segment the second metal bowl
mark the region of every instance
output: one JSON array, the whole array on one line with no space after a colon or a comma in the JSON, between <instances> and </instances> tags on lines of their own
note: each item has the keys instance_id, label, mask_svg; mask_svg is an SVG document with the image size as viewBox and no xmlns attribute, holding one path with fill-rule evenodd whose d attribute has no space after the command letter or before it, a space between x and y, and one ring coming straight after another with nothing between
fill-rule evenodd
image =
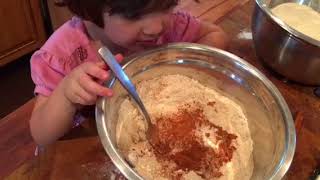
<instances>
[{"instance_id":1,"label":"second metal bowl","mask_svg":"<svg viewBox=\"0 0 320 180\"><path fill-rule=\"evenodd\" d=\"M320 85L320 42L295 30L286 24L272 13L270 9L280 4L288 2L294 2L312 7L315 10L319 12L320 8L320 4L318 0L255 0L256 4L252 19L252 30L254 43L257 55L269 66L277 72L294 81L309 85ZM319 26L314 28L320 28Z\"/></svg>"}]
</instances>

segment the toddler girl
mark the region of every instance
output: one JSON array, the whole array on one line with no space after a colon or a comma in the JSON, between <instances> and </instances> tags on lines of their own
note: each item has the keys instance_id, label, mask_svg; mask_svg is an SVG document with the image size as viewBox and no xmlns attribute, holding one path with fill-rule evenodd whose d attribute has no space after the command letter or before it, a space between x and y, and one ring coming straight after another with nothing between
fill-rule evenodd
<instances>
[{"instance_id":1,"label":"toddler girl","mask_svg":"<svg viewBox=\"0 0 320 180\"><path fill-rule=\"evenodd\" d=\"M179 1L177 0L64 0L61 5L67 6L76 16L60 27L48 40L41 49L35 52L31 60L31 71L32 78L36 86L35 91L37 98L30 122L31 134L38 145L44 146L53 142L65 134L73 126L78 123L81 118L77 116L82 107L95 104L98 96L112 96L112 91L101 84L108 79L109 75L108 67L104 63L99 56L97 52L100 44L108 47L116 56L119 61L123 60L121 54L125 55L150 48L167 43L174 42L193 42L205 44L221 48L226 47L226 37L223 31L218 27L214 25L199 21L186 13L172 11Z\"/></svg>"}]
</instances>

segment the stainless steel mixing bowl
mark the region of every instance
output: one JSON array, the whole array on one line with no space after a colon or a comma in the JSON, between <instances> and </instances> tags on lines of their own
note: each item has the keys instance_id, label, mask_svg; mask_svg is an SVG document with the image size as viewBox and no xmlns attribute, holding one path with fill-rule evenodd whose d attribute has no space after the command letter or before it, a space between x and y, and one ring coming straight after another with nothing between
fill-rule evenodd
<instances>
[{"instance_id":1,"label":"stainless steel mixing bowl","mask_svg":"<svg viewBox=\"0 0 320 180\"><path fill-rule=\"evenodd\" d=\"M320 1L316 0L255 0L256 3L254 12L252 18L252 26L253 38L257 55L269 66L277 72L287 77L288 79L309 85L320 85L320 42L293 29L271 13L270 9L280 4L288 2L295 2L301 4L307 5L319 12L320 10ZM320 27L313 27L316 28L320 28Z\"/></svg>"},{"instance_id":2,"label":"stainless steel mixing bowl","mask_svg":"<svg viewBox=\"0 0 320 180\"><path fill-rule=\"evenodd\" d=\"M252 179L278 179L282 178L290 166L295 150L295 130L291 114L286 103L278 90L264 75L251 65L237 56L221 50L197 44L180 43L168 45L127 58L127 62L123 67L134 83L159 76L173 74L181 74L197 80L205 86L213 88L237 102L241 105L248 119L249 127L254 144L252 157L254 162L254 170ZM116 126L118 118L118 109L124 99L128 94L118 81L113 78L107 84L108 87L113 89L115 95L111 98L101 98L96 105L96 120L99 135L104 148L114 163L125 176L129 179L142 179L125 160L120 152L117 148L116 139Z\"/></svg>"}]
</instances>

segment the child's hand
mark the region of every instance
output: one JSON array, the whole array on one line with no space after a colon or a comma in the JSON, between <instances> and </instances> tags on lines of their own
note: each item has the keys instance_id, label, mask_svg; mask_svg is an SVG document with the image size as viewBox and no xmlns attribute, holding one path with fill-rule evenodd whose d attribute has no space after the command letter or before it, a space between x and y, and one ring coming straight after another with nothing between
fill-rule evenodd
<instances>
[{"instance_id":1,"label":"child's hand","mask_svg":"<svg viewBox=\"0 0 320 180\"><path fill-rule=\"evenodd\" d=\"M61 85L64 92L65 97L73 104L87 105L91 105L95 104L98 96L112 96L112 91L100 84L105 81L109 78L110 72L106 70L107 66L104 62L94 63L90 62L86 62L81 65L73 70L68 76L66 76ZM124 58L120 55L116 55L116 59L120 61Z\"/></svg>"}]
</instances>

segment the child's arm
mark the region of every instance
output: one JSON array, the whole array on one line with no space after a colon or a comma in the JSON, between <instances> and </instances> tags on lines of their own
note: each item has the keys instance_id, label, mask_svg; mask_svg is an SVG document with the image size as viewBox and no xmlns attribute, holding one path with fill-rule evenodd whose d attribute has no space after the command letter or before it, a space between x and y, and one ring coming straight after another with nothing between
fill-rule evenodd
<instances>
[{"instance_id":1,"label":"child's arm","mask_svg":"<svg viewBox=\"0 0 320 180\"><path fill-rule=\"evenodd\" d=\"M31 134L38 145L43 146L50 144L62 136L72 127L74 116L78 107L85 105L94 105L98 96L111 96L113 91L99 84L97 81L106 81L109 75L105 69L106 65L102 62L98 63L89 63L89 62L81 65L76 68L62 80L50 96L46 97L41 95L38 95L30 123ZM115 56L118 60L122 60L122 56Z\"/></svg>"},{"instance_id":2,"label":"child's arm","mask_svg":"<svg viewBox=\"0 0 320 180\"><path fill-rule=\"evenodd\" d=\"M200 31L198 40L196 42L200 44L203 44L215 47L222 49L226 49L228 45L229 41L229 39L224 31L218 26L211 23L205 22L200 22Z\"/></svg>"},{"instance_id":3,"label":"child's arm","mask_svg":"<svg viewBox=\"0 0 320 180\"><path fill-rule=\"evenodd\" d=\"M77 109L65 98L57 89L50 97L46 97L41 95L38 95L34 109L32 115L30 122L30 127L33 138L37 144L41 146L45 146L53 142L59 138L64 134L71 128L72 124L72 120L75 113Z\"/></svg>"},{"instance_id":4,"label":"child's arm","mask_svg":"<svg viewBox=\"0 0 320 180\"><path fill-rule=\"evenodd\" d=\"M215 47L222 49L226 49L229 42L229 40L227 36L222 29L218 26L207 22L201 21L187 13L182 12L178 12L173 14L171 21L172 25L168 28L170 28L163 38L169 42L193 42L207 45Z\"/></svg>"}]
</instances>

